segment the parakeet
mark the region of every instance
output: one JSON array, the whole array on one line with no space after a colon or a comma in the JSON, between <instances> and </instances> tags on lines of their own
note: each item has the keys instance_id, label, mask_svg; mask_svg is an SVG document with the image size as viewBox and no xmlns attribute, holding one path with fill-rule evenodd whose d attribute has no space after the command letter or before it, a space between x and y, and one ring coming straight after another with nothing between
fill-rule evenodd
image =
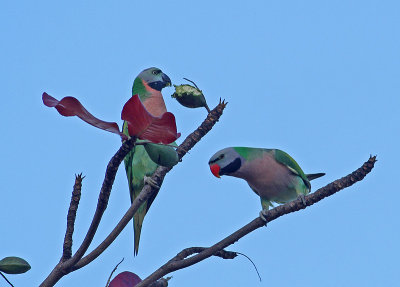
<instances>
[{"instance_id":1,"label":"parakeet","mask_svg":"<svg viewBox=\"0 0 400 287\"><path fill-rule=\"evenodd\" d=\"M273 207L272 202L279 203L285 203L293 200L300 196L305 204L304 197L309 193L311 188L310 181L326 174L323 173L309 174L305 174L295 160L285 152L278 149L271 149L244 147L229 147L219 151L213 155L209 161L209 165L212 173L217 177L224 175L232 176L244 179L255 193L260 196L264 214L270 207Z\"/></svg>"},{"instance_id":2,"label":"parakeet","mask_svg":"<svg viewBox=\"0 0 400 287\"><path fill-rule=\"evenodd\" d=\"M167 111L161 91L164 87L171 85L171 79L158 68L153 67L144 70L135 78L132 89L132 95L138 94L140 99L147 110L154 116L160 116ZM125 167L129 186L131 202L136 198L142 189L145 183L154 184L149 180L158 166L148 155L143 145L138 145L124 158ZM134 254L137 256L142 225L145 216L157 194L157 193L142 204L135 214L133 219L134 229ZM124 134L129 135L127 124L125 121L122 129Z\"/></svg>"}]
</instances>

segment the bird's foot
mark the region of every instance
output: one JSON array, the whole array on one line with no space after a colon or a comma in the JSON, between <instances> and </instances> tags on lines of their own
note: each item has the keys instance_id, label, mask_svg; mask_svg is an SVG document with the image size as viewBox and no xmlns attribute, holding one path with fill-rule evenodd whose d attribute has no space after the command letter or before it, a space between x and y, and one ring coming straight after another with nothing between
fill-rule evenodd
<instances>
[{"instance_id":1,"label":"bird's foot","mask_svg":"<svg viewBox=\"0 0 400 287\"><path fill-rule=\"evenodd\" d=\"M262 209L259 214L260 218L264 221L265 221L265 225L266 227L268 222L266 218L268 210L264 209Z\"/></svg>"},{"instance_id":2,"label":"bird's foot","mask_svg":"<svg viewBox=\"0 0 400 287\"><path fill-rule=\"evenodd\" d=\"M305 206L307 206L306 199L305 200L305 195L304 194L300 194L299 197L304 205Z\"/></svg>"},{"instance_id":3,"label":"bird's foot","mask_svg":"<svg viewBox=\"0 0 400 287\"><path fill-rule=\"evenodd\" d=\"M160 185L159 187L156 182L152 179L151 178L151 177L144 176L144 184L147 184L155 188L160 189Z\"/></svg>"}]
</instances>

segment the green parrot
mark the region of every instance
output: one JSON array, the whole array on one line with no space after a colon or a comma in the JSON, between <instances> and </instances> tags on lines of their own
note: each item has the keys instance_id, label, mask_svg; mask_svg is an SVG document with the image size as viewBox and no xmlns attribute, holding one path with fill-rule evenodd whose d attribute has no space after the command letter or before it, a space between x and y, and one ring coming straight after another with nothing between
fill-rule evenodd
<instances>
[{"instance_id":1,"label":"green parrot","mask_svg":"<svg viewBox=\"0 0 400 287\"><path fill-rule=\"evenodd\" d=\"M286 203L300 197L305 205L304 196L310 192L311 186L310 181L325 175L325 173L305 174L295 160L285 152L278 149L271 149L244 147L229 147L219 151L213 155L209 161L209 165L213 175L219 178L222 175L234 176L246 180L251 188L261 199L262 211L259 215L265 219L262 215L271 207L273 207L272 201L279 204Z\"/></svg>"},{"instance_id":2,"label":"green parrot","mask_svg":"<svg viewBox=\"0 0 400 287\"><path fill-rule=\"evenodd\" d=\"M159 69L152 67L144 70L135 78L132 89L132 95L138 94L141 101L147 110L154 116L160 116L167 111L161 91L165 86L171 86L171 79ZM150 178L156 170L158 166L149 156L144 145L138 145L124 158L125 167L129 186L131 203L136 198L146 183L159 188ZM139 243L142 225L145 216L156 196L158 192L139 207L133 218L134 230L134 255L138 254ZM123 129L123 133L129 136L127 122L124 122Z\"/></svg>"}]
</instances>

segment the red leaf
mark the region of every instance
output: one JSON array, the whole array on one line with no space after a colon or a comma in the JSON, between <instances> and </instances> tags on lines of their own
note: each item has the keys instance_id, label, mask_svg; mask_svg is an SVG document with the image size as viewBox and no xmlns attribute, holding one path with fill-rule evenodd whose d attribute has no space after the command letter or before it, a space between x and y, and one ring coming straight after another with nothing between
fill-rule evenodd
<instances>
[{"instance_id":1,"label":"red leaf","mask_svg":"<svg viewBox=\"0 0 400 287\"><path fill-rule=\"evenodd\" d=\"M148 112L139 99L138 95L134 95L124 106L121 115L122 120L128 121L128 129L130 136L136 136L141 139L145 139L151 141L151 142L167 144L174 142L180 135L177 131L175 119L174 115L168 111L159 117L154 116Z\"/></svg>"},{"instance_id":2,"label":"red leaf","mask_svg":"<svg viewBox=\"0 0 400 287\"><path fill-rule=\"evenodd\" d=\"M44 92L42 98L44 104L49 107L55 107L60 114L67 117L70 116L77 116L84 121L95 127L120 135L123 140L127 140L127 136L120 132L119 128L117 123L113 122L106 122L99 119L90 114L76 98L72 97L65 97L59 101L51 96Z\"/></svg>"},{"instance_id":3,"label":"red leaf","mask_svg":"<svg viewBox=\"0 0 400 287\"><path fill-rule=\"evenodd\" d=\"M132 287L138 284L138 283L142 281L139 276L134 273L127 271L126 271L118 274L110 283L108 287Z\"/></svg>"}]
</instances>

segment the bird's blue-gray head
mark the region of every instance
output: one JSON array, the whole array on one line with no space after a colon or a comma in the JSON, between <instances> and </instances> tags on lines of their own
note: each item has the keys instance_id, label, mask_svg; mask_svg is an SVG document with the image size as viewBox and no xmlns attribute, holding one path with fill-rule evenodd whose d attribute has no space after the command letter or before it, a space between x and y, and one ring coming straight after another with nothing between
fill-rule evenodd
<instances>
[{"instance_id":1,"label":"bird's blue-gray head","mask_svg":"<svg viewBox=\"0 0 400 287\"><path fill-rule=\"evenodd\" d=\"M218 178L222 175L229 175L239 170L242 164L242 159L235 149L231 147L220 150L216 153L210 158L209 163L210 169L214 176L218 177Z\"/></svg>"},{"instance_id":2,"label":"bird's blue-gray head","mask_svg":"<svg viewBox=\"0 0 400 287\"><path fill-rule=\"evenodd\" d=\"M167 86L171 86L171 81L169 77L161 71L161 69L155 67L151 67L142 71L137 77L141 79L146 83L153 89L160 91L165 87Z\"/></svg>"}]
</instances>

